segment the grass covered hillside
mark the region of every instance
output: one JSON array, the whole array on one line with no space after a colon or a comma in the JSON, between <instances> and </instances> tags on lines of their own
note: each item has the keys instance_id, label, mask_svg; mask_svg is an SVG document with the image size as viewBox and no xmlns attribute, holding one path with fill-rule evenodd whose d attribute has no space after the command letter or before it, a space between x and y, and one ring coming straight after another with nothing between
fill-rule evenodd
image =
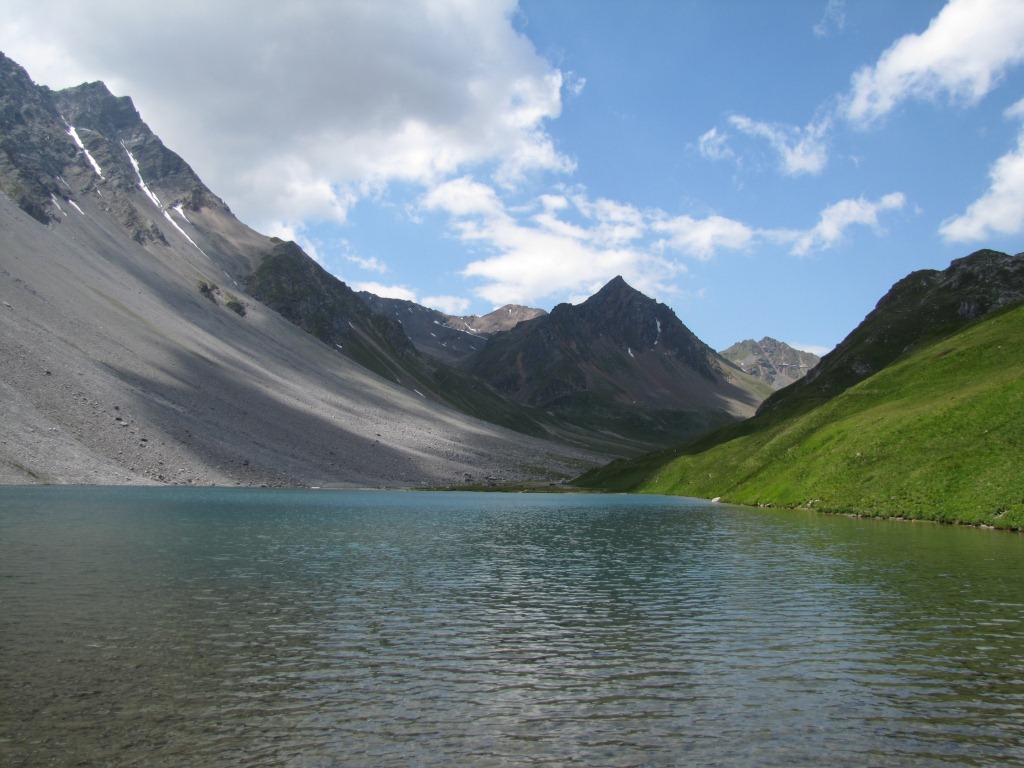
<instances>
[{"instance_id":1,"label":"grass covered hillside","mask_svg":"<svg viewBox=\"0 0 1024 768\"><path fill-rule=\"evenodd\" d=\"M730 426L686 446L611 464L582 476L575 484L607 490L688 495L745 504L812 507L825 511L991 525L1002 528L1024 528L1024 304L1018 303L984 316L954 335L922 347L821 405L808 401L803 409L763 413L745 423Z\"/></svg>"}]
</instances>

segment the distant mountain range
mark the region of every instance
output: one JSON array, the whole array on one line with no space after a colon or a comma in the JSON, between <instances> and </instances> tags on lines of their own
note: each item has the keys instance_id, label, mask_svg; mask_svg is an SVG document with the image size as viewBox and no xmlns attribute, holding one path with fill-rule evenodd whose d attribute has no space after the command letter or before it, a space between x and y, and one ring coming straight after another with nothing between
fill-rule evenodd
<instances>
[{"instance_id":1,"label":"distant mountain range","mask_svg":"<svg viewBox=\"0 0 1024 768\"><path fill-rule=\"evenodd\" d=\"M836 512L926 519L1024 529L1024 481L1021 474L1024 437L1024 256L983 250L953 262L948 269L917 271L895 284L862 323L806 377L771 396L752 419L720 429L687 444L595 470L576 481L583 486L607 490L676 493L750 504L807 507Z\"/></svg>"},{"instance_id":2,"label":"distant mountain range","mask_svg":"<svg viewBox=\"0 0 1024 768\"><path fill-rule=\"evenodd\" d=\"M406 300L380 297L368 292L359 292L360 298L376 313L399 322L406 334L419 351L455 366L483 349L488 339L495 334L512 329L520 322L548 314L544 310L509 304L482 316L473 315L463 316L449 315Z\"/></svg>"},{"instance_id":3,"label":"distant mountain range","mask_svg":"<svg viewBox=\"0 0 1024 768\"><path fill-rule=\"evenodd\" d=\"M614 455L636 454L750 415L770 390L697 340L668 309L616 279L581 306L561 305L550 313L512 305L483 316L457 317L352 291L308 257L298 245L262 235L240 222L184 161L153 135L128 97L114 97L101 82L58 91L36 86L22 68L0 53L0 298L0 352L13 363L0 372L4 442L0 444L0 482L139 482L300 485L331 483L436 484L474 479L563 478Z\"/></svg>"},{"instance_id":4,"label":"distant mountain range","mask_svg":"<svg viewBox=\"0 0 1024 768\"><path fill-rule=\"evenodd\" d=\"M535 407L568 422L639 443L669 444L706 431L715 425L749 416L770 390L722 358L684 326L671 309L633 289L618 276L580 305L560 304L547 314L519 324L489 340L488 344L465 363L467 370L516 402Z\"/></svg>"},{"instance_id":5,"label":"distant mountain range","mask_svg":"<svg viewBox=\"0 0 1024 768\"><path fill-rule=\"evenodd\" d=\"M722 351L721 355L738 366L745 372L756 377L768 384L774 389L780 389L791 384L802 377L819 362L819 356L799 350L767 336L758 341L750 339L739 342Z\"/></svg>"}]
</instances>

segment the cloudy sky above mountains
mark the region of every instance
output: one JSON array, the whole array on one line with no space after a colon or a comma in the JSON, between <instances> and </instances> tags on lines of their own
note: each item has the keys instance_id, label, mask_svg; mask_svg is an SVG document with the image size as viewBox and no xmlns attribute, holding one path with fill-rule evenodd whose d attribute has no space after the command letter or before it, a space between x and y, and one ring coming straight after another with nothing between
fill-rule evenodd
<instances>
[{"instance_id":1,"label":"cloudy sky above mountains","mask_svg":"<svg viewBox=\"0 0 1024 768\"><path fill-rule=\"evenodd\" d=\"M767 3L756 0L493 0L292 0L180 0L172 6L135 0L82 3L0 0L0 50L24 66L36 82L58 88L98 79L135 102L145 120L246 222L263 232L294 238L329 269L354 287L411 299L453 313L484 312L509 301L543 307L588 296L617 274L668 305L704 340L719 349L741 339L769 335L817 352L841 341L895 281L916 268L940 268L980 247L1024 251L1024 5L1017 0L795 0Z\"/></svg>"}]
</instances>

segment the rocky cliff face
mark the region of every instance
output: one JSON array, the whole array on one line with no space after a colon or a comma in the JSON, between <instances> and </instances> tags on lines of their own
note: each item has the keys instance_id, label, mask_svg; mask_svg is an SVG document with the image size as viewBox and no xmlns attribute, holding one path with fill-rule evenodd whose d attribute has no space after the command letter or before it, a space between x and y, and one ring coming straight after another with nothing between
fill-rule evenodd
<instances>
[{"instance_id":1,"label":"rocky cliff face","mask_svg":"<svg viewBox=\"0 0 1024 768\"><path fill-rule=\"evenodd\" d=\"M775 390L782 388L801 378L819 362L819 356L798 350L784 343L769 337L765 337L758 341L750 339L739 342L720 352L723 357L737 365L745 372L765 382Z\"/></svg>"},{"instance_id":2,"label":"rocky cliff face","mask_svg":"<svg viewBox=\"0 0 1024 768\"><path fill-rule=\"evenodd\" d=\"M955 261L945 270L922 270L914 272L896 283L858 327L801 380L772 396L762 404L760 411L770 411L803 402L827 400L877 372L921 344L949 336L973 320L999 308L1024 299L1024 253L1013 256L990 250L981 250Z\"/></svg>"},{"instance_id":3,"label":"rocky cliff face","mask_svg":"<svg viewBox=\"0 0 1024 768\"><path fill-rule=\"evenodd\" d=\"M128 97L115 98L102 83L91 83L58 92L35 86L21 67L0 53L0 189L22 209L44 224L59 220L81 205L83 196L103 197L103 206L123 224L137 242L167 242L163 228L183 228L186 210L195 211L206 205L227 206L207 189L188 165L180 157L166 148L144 123ZM135 196L138 191L144 192L148 205L138 205ZM160 197L150 185L160 186Z\"/></svg>"}]
</instances>

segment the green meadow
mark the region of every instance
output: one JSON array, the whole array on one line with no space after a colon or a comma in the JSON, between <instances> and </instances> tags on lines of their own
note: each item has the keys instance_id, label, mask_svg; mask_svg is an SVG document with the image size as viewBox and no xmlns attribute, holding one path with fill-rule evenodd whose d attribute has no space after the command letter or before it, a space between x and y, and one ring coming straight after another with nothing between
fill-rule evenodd
<instances>
[{"instance_id":1,"label":"green meadow","mask_svg":"<svg viewBox=\"0 0 1024 768\"><path fill-rule=\"evenodd\" d=\"M584 475L575 484L602 490L687 495L749 505L808 506L824 511L983 525L1014 529L1024 528L1024 304L989 314L952 336L920 348L825 403L804 402L724 428L685 446L614 463Z\"/></svg>"}]
</instances>

